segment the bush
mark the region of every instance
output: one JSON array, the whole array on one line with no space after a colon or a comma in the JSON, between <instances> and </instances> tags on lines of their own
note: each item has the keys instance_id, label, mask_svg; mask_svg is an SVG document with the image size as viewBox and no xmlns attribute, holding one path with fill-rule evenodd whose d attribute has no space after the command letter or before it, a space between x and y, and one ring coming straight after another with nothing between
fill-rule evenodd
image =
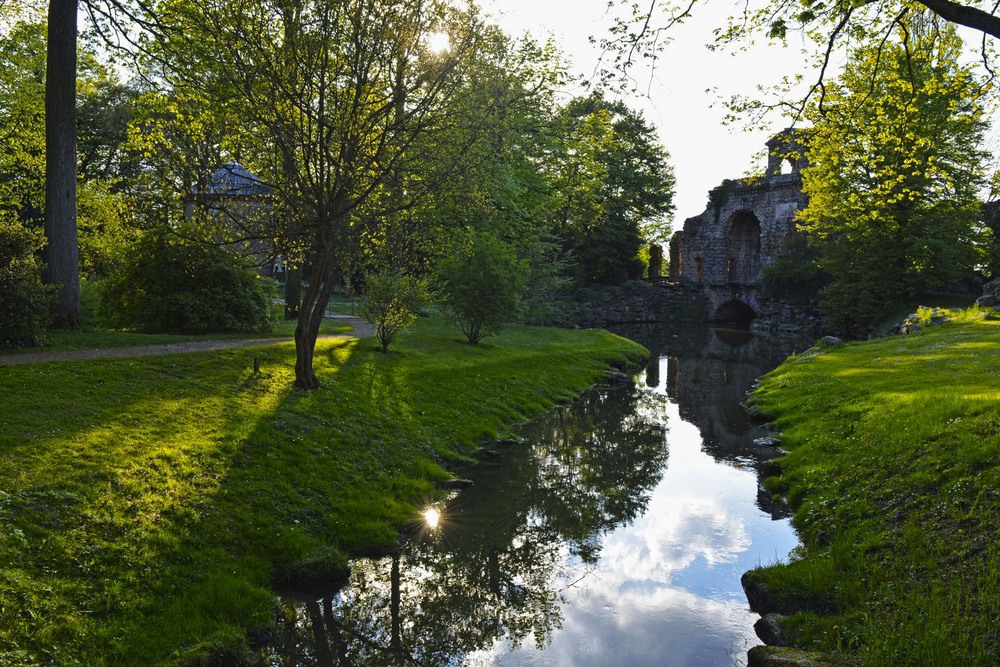
<instances>
[{"instance_id":1,"label":"bush","mask_svg":"<svg viewBox=\"0 0 1000 667\"><path fill-rule=\"evenodd\" d=\"M761 275L762 294L770 298L781 299L799 303L811 303L817 299L821 290L829 283L830 277L810 259L792 256L778 257L771 265L764 268Z\"/></svg>"},{"instance_id":2,"label":"bush","mask_svg":"<svg viewBox=\"0 0 1000 667\"><path fill-rule=\"evenodd\" d=\"M0 347L17 347L37 344L49 321L53 290L43 285L41 279L41 267L35 254L41 243L39 236L15 222L4 220L0 227Z\"/></svg>"},{"instance_id":3,"label":"bush","mask_svg":"<svg viewBox=\"0 0 1000 667\"><path fill-rule=\"evenodd\" d=\"M453 321L466 337L470 344L478 344L484 337L499 332L503 322L515 313L527 270L526 265L515 258L509 247L491 235L474 233L455 244L450 253L438 262L437 273L440 282L442 299Z\"/></svg>"},{"instance_id":4,"label":"bush","mask_svg":"<svg viewBox=\"0 0 1000 667\"><path fill-rule=\"evenodd\" d=\"M380 270L366 275L365 286L358 303L362 316L376 327L376 335L382 346L382 353L387 352L388 347L402 331L409 327L416 318L416 314L425 300L426 291L422 283L413 277L397 272Z\"/></svg>"},{"instance_id":5,"label":"bush","mask_svg":"<svg viewBox=\"0 0 1000 667\"><path fill-rule=\"evenodd\" d=\"M213 332L266 332L270 327L270 299L275 296L272 284L262 279L238 257L218 247L181 238L169 233L151 231L138 241L122 266L104 281L101 313L106 322L114 326L148 332L208 333Z\"/></svg>"}]
</instances>

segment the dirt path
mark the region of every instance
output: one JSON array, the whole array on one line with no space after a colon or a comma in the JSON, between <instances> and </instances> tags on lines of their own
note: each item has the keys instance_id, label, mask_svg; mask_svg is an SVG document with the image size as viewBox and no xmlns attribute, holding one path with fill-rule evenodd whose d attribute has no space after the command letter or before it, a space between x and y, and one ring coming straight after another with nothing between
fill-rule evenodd
<instances>
[{"instance_id":1,"label":"dirt path","mask_svg":"<svg viewBox=\"0 0 1000 667\"><path fill-rule=\"evenodd\" d=\"M168 355L172 354L264 346L294 341L288 337L278 338L208 340L198 341L93 349L29 352L17 354L0 355L0 366L6 366L64 361ZM362 338L374 335L373 326L362 318L347 315L327 314L330 318L335 319L354 328L353 333L321 335L319 340Z\"/></svg>"}]
</instances>

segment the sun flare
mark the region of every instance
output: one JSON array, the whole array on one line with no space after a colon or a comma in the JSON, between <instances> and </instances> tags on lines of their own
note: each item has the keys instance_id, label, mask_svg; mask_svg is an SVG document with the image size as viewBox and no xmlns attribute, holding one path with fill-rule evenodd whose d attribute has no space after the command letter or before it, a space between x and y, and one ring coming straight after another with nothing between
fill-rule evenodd
<instances>
[{"instance_id":1,"label":"sun flare","mask_svg":"<svg viewBox=\"0 0 1000 667\"><path fill-rule=\"evenodd\" d=\"M441 519L441 515L438 509L431 507L423 512L424 521L429 529L436 529L439 525Z\"/></svg>"},{"instance_id":2,"label":"sun flare","mask_svg":"<svg viewBox=\"0 0 1000 667\"><path fill-rule=\"evenodd\" d=\"M449 51L451 46L449 35L444 32L433 32L428 35L426 39L426 44L427 48L431 53L438 54L443 54Z\"/></svg>"}]
</instances>

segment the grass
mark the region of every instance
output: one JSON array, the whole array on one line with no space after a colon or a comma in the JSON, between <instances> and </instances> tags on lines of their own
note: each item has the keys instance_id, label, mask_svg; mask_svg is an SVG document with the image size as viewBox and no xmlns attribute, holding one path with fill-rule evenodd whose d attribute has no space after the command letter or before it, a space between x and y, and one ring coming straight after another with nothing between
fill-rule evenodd
<instances>
[{"instance_id":1,"label":"grass","mask_svg":"<svg viewBox=\"0 0 1000 667\"><path fill-rule=\"evenodd\" d=\"M794 523L803 541L800 554L788 564L765 568L758 574L777 589L787 611L795 612L786 624L801 647L855 654L867 665L996 665L1000 659L1000 545L995 538L1000 522L1000 322L971 309L955 315L955 321L911 335L812 351L791 359L766 377L755 398L765 411L774 415L789 453L779 461L783 475L767 480L769 487L785 494L795 508Z\"/></svg>"},{"instance_id":2,"label":"grass","mask_svg":"<svg viewBox=\"0 0 1000 667\"><path fill-rule=\"evenodd\" d=\"M12 355L30 353L40 351L77 350L174 343L208 340L257 338L287 338L293 337L296 321L281 320L273 324L270 332L254 334L214 334L192 335L170 334L150 334L107 329L96 327L86 327L70 330L51 330L47 332L42 346L14 349L0 349L0 355ZM322 325L320 334L336 334L350 332L353 328L335 319L326 319Z\"/></svg>"},{"instance_id":3,"label":"grass","mask_svg":"<svg viewBox=\"0 0 1000 667\"><path fill-rule=\"evenodd\" d=\"M320 341L315 364L324 387L312 393L292 391L294 352L290 342L257 349L138 358L38 364L0 369L0 391L5 403L0 432L0 665L99 665L219 664L245 653L248 635L273 623L274 584L340 578L346 556L388 551L396 544L399 528L414 520L420 505L436 496L434 481L446 477L448 461L464 458L478 443L586 388L609 363L636 362L645 353L638 345L604 332L515 327L477 347L459 343L457 333L435 320L423 319L384 356L373 339ZM254 356L261 358L261 374L251 372Z\"/></svg>"}]
</instances>

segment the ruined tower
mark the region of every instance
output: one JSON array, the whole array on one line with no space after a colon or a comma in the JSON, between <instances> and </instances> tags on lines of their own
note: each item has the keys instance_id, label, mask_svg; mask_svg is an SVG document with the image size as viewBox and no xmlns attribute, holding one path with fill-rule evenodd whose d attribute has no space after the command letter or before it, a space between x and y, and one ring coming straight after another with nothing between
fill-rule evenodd
<instances>
[{"instance_id":1,"label":"ruined tower","mask_svg":"<svg viewBox=\"0 0 1000 667\"><path fill-rule=\"evenodd\" d=\"M787 239L796 232L795 214L808 203L802 191L801 169L807 166L804 147L805 130L787 129L768 140L768 164L764 176L725 181L710 192L708 206L704 212L685 221L681 232L676 233L670 244L670 278L703 287L709 300L709 314L713 320L749 322L760 310L759 286L762 269L775 260Z\"/></svg>"}]
</instances>

